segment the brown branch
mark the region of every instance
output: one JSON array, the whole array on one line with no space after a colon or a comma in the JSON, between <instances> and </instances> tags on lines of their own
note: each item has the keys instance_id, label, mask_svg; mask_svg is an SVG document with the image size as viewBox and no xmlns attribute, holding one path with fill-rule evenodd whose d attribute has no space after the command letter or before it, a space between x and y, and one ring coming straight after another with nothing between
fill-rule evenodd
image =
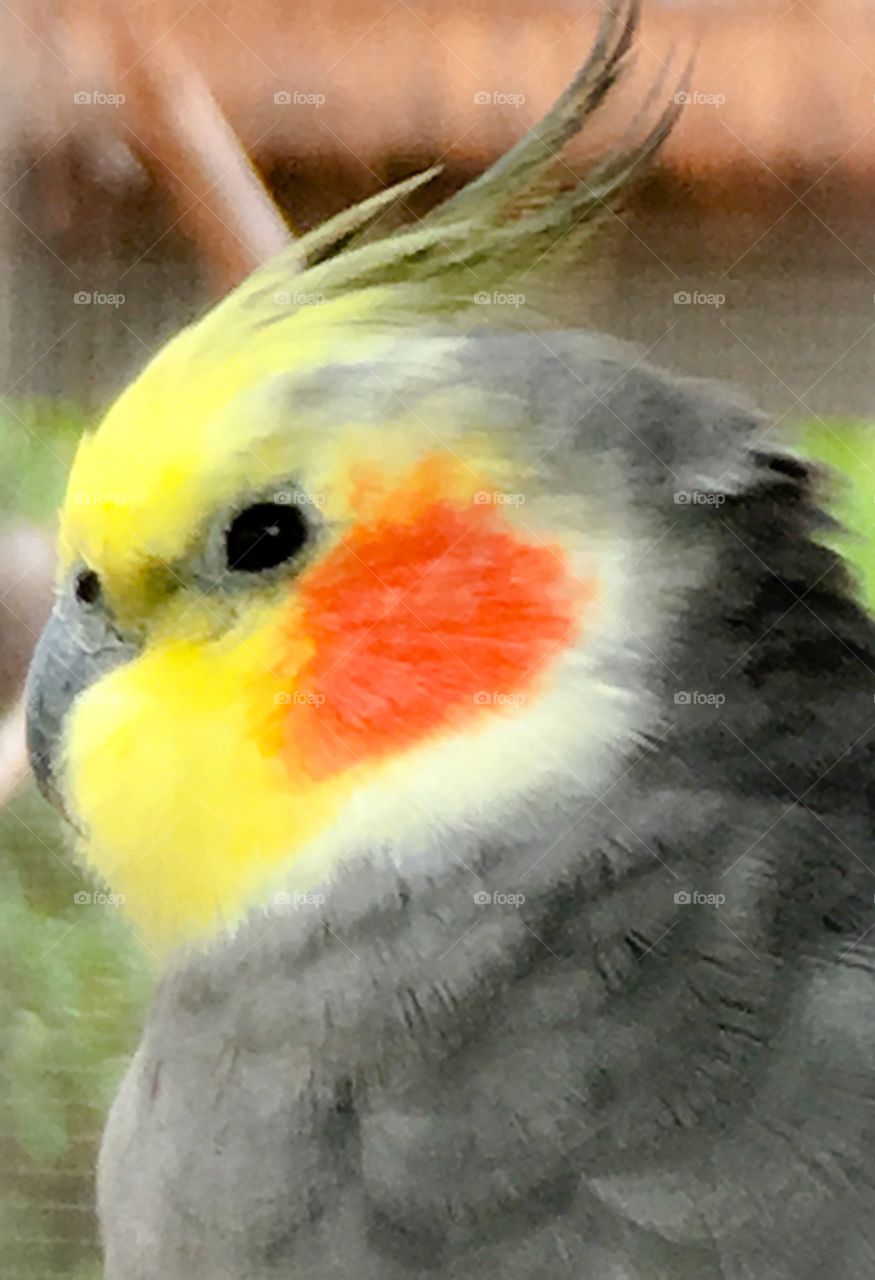
<instances>
[{"instance_id":1,"label":"brown branch","mask_svg":"<svg viewBox=\"0 0 875 1280\"><path fill-rule=\"evenodd\" d=\"M17 702L0 722L0 810L6 805L18 791L28 775L28 765L25 741L25 700L23 692Z\"/></svg>"},{"instance_id":2,"label":"brown branch","mask_svg":"<svg viewBox=\"0 0 875 1280\"><path fill-rule=\"evenodd\" d=\"M139 121L149 120L148 132L141 140L162 169L161 176L182 212L180 225L202 247L221 293L230 288L289 243L292 234L201 74L169 39L150 52L130 78Z\"/></svg>"}]
</instances>

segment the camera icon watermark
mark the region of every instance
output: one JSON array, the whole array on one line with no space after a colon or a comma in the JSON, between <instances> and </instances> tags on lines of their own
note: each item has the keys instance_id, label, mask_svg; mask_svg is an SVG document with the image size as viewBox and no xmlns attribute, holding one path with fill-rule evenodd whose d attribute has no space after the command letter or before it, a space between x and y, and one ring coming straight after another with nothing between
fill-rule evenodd
<instances>
[{"instance_id":1,"label":"camera icon watermark","mask_svg":"<svg viewBox=\"0 0 875 1280\"><path fill-rule=\"evenodd\" d=\"M526 500L525 495L518 493L506 493L499 491L476 491L472 498L473 505L522 506Z\"/></svg>"},{"instance_id":2,"label":"camera icon watermark","mask_svg":"<svg viewBox=\"0 0 875 1280\"><path fill-rule=\"evenodd\" d=\"M274 694L273 700L276 705L322 707L327 699L324 694L296 690L294 691L280 691Z\"/></svg>"},{"instance_id":3,"label":"camera icon watermark","mask_svg":"<svg viewBox=\"0 0 875 1280\"><path fill-rule=\"evenodd\" d=\"M479 106L486 105L509 106L516 108L523 106L526 101L526 94L495 90L493 91L479 91L473 94L473 104Z\"/></svg>"},{"instance_id":4,"label":"camera icon watermark","mask_svg":"<svg viewBox=\"0 0 875 1280\"><path fill-rule=\"evenodd\" d=\"M479 691L474 695L473 700L476 705L521 706L525 704L526 698L524 694L519 692L485 691Z\"/></svg>"},{"instance_id":5,"label":"camera icon watermark","mask_svg":"<svg viewBox=\"0 0 875 1280\"><path fill-rule=\"evenodd\" d=\"M716 893L703 893L696 891L680 890L674 893L673 901L677 905L712 906L718 908L726 903L726 898L724 894Z\"/></svg>"},{"instance_id":6,"label":"camera icon watermark","mask_svg":"<svg viewBox=\"0 0 875 1280\"><path fill-rule=\"evenodd\" d=\"M326 895L317 892L285 891L276 891L272 896L272 902L274 906L282 908L290 908L298 910L318 909L326 903Z\"/></svg>"},{"instance_id":7,"label":"camera icon watermark","mask_svg":"<svg viewBox=\"0 0 875 1280\"><path fill-rule=\"evenodd\" d=\"M273 300L277 305L294 307L317 306L325 303L326 297L325 293L279 290L273 294Z\"/></svg>"},{"instance_id":8,"label":"camera icon watermark","mask_svg":"<svg viewBox=\"0 0 875 1280\"><path fill-rule=\"evenodd\" d=\"M280 90L273 94L273 100L276 105L312 107L318 109L324 105L327 100L325 95L321 93L306 92L298 90Z\"/></svg>"},{"instance_id":9,"label":"camera icon watermark","mask_svg":"<svg viewBox=\"0 0 875 1280\"><path fill-rule=\"evenodd\" d=\"M490 905L509 906L517 909L525 903L525 895L521 893L513 893L482 891L476 891L473 895L474 904L481 906Z\"/></svg>"},{"instance_id":10,"label":"camera icon watermark","mask_svg":"<svg viewBox=\"0 0 875 1280\"><path fill-rule=\"evenodd\" d=\"M120 293L105 293L98 291L91 291L79 290L74 293L73 298L74 305L85 305L108 306L115 308L125 304L125 295Z\"/></svg>"},{"instance_id":11,"label":"camera icon watermark","mask_svg":"<svg viewBox=\"0 0 875 1280\"><path fill-rule=\"evenodd\" d=\"M718 693L712 693L697 691L675 691L674 696L674 704L680 706L710 706L718 708L724 705L726 701L725 695Z\"/></svg>"},{"instance_id":12,"label":"camera icon watermark","mask_svg":"<svg viewBox=\"0 0 875 1280\"><path fill-rule=\"evenodd\" d=\"M101 91L78 91L73 94L73 104L77 106L88 105L110 106L117 108L125 103L126 95L122 93L109 94Z\"/></svg>"},{"instance_id":13,"label":"camera icon watermark","mask_svg":"<svg viewBox=\"0 0 875 1280\"><path fill-rule=\"evenodd\" d=\"M295 490L280 490L273 494L273 502L279 505L311 506L320 507L325 505L326 499L324 494L316 493L311 493Z\"/></svg>"},{"instance_id":14,"label":"camera icon watermark","mask_svg":"<svg viewBox=\"0 0 875 1280\"><path fill-rule=\"evenodd\" d=\"M125 895L112 893L79 891L73 895L73 901L76 906L89 905L104 905L116 907L124 905L126 900Z\"/></svg>"},{"instance_id":15,"label":"camera icon watermark","mask_svg":"<svg viewBox=\"0 0 875 1280\"><path fill-rule=\"evenodd\" d=\"M526 295L522 293L513 293L498 291L479 291L473 295L473 302L477 305L485 306L485 305L508 306L518 308L525 305Z\"/></svg>"},{"instance_id":16,"label":"camera icon watermark","mask_svg":"<svg viewBox=\"0 0 875 1280\"><path fill-rule=\"evenodd\" d=\"M679 91L673 95L673 101L676 105L685 106L703 105L718 108L726 104L726 95L719 93L706 93L699 91Z\"/></svg>"},{"instance_id":17,"label":"camera icon watermark","mask_svg":"<svg viewBox=\"0 0 875 1280\"><path fill-rule=\"evenodd\" d=\"M691 491L675 491L673 500L675 505L709 506L718 508L725 504L726 495L721 493L695 490Z\"/></svg>"},{"instance_id":18,"label":"camera icon watermark","mask_svg":"<svg viewBox=\"0 0 875 1280\"><path fill-rule=\"evenodd\" d=\"M683 290L675 292L672 299L676 305L701 306L709 306L718 308L724 305L726 301L726 295L722 293L707 293L696 290L692 291Z\"/></svg>"}]
</instances>

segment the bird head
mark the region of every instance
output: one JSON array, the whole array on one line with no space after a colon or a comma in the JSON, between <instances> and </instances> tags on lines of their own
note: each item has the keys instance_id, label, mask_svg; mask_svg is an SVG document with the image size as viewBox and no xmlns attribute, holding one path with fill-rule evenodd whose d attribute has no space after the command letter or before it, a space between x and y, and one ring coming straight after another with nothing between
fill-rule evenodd
<instances>
[{"instance_id":1,"label":"bird head","mask_svg":"<svg viewBox=\"0 0 875 1280\"><path fill-rule=\"evenodd\" d=\"M358 206L294 245L161 351L78 449L62 513L58 600L35 657L30 683L30 746L38 779L76 827L86 859L119 896L148 941L163 946L209 934L282 892L305 891L329 879L335 862L364 847L445 857L464 832L508 821L545 783L586 774L634 716L615 671L618 627L633 613L647 634L660 626L661 605L634 557L669 527L664 472L637 439L614 387L628 364L599 339L553 333L512 298L508 281L571 241L570 230L590 224L670 127L673 107L641 138L602 157L582 181L569 187L561 149L608 94L631 40L638 4L607 14L588 62L545 120L485 175L413 227L380 238L377 221L430 173Z\"/></svg>"}]
</instances>

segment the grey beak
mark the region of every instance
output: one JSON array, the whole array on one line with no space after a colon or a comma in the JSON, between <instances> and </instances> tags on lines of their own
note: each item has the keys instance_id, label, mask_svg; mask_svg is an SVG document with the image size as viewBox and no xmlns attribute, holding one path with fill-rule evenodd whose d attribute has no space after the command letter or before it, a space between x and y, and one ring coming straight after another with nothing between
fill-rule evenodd
<instances>
[{"instance_id":1,"label":"grey beak","mask_svg":"<svg viewBox=\"0 0 875 1280\"><path fill-rule=\"evenodd\" d=\"M135 657L139 648L118 634L106 612L99 606L80 602L75 595L75 582L77 575L73 575L59 597L36 646L28 675L26 697L27 725L27 745L31 767L41 792L60 812L64 812L62 779L58 777L59 747L67 714L77 696L110 671Z\"/></svg>"}]
</instances>

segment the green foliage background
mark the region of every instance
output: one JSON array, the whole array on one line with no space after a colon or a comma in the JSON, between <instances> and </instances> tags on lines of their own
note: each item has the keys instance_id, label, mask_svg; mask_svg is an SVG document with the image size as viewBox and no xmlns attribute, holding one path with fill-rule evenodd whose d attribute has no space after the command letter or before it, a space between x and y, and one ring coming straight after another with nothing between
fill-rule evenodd
<instances>
[{"instance_id":1,"label":"green foliage background","mask_svg":"<svg viewBox=\"0 0 875 1280\"><path fill-rule=\"evenodd\" d=\"M75 894L95 890L72 858L67 840L54 813L29 786L0 816L0 1274L4 1280L93 1280L99 1275L93 1202L93 1182L98 1138L105 1114L136 1037L150 985L149 965L117 909L75 902ZM16 406L14 413L0 418L0 521L12 517L51 522L81 423L74 412L46 404Z\"/></svg>"},{"instance_id":2,"label":"green foliage background","mask_svg":"<svg viewBox=\"0 0 875 1280\"><path fill-rule=\"evenodd\" d=\"M871 423L842 420L819 421L814 424L802 424L799 436L800 445L805 454L823 464L827 471L824 496L830 509L840 522L843 529L828 541L840 552L853 568L861 597L875 610L875 427Z\"/></svg>"},{"instance_id":3,"label":"green foliage background","mask_svg":"<svg viewBox=\"0 0 875 1280\"><path fill-rule=\"evenodd\" d=\"M0 814L0 1191L0 1272L5 1280L94 1280L99 1274L93 1204L93 1180L98 1140L106 1110L136 1039L151 982L150 964L114 907L76 903L75 894L95 888L75 864L54 813L29 788ZM29 405L0 420L0 521L13 515L49 522L60 498L65 473L81 423L76 413L50 405ZM833 540L852 562L866 598L875 603L875 430L867 424L839 421L802 428L803 450L836 470L831 505L848 530Z\"/></svg>"}]
</instances>

